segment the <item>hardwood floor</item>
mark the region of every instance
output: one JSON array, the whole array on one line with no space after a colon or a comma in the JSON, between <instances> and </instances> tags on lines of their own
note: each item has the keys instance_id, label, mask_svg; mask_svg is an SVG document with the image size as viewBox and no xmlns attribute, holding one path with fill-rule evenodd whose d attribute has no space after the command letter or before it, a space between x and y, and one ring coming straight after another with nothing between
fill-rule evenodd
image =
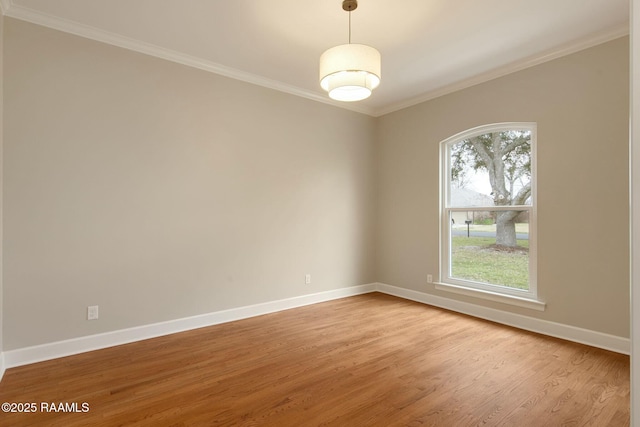
<instances>
[{"instance_id":1,"label":"hardwood floor","mask_svg":"<svg viewBox=\"0 0 640 427\"><path fill-rule=\"evenodd\" d=\"M584 426L629 426L629 357L607 351L526 332L382 294L375 293L328 302L7 370L0 386L0 402L36 403L36 413L0 413L1 426L295 426ZM78 413L42 412L41 402L50 403L77 404Z\"/></svg>"}]
</instances>

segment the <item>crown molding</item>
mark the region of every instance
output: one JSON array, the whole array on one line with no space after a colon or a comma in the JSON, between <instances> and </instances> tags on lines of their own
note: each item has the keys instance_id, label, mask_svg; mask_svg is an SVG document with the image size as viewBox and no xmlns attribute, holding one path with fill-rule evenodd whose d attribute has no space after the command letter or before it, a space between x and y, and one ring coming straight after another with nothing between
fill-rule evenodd
<instances>
[{"instance_id":1,"label":"crown molding","mask_svg":"<svg viewBox=\"0 0 640 427\"><path fill-rule=\"evenodd\" d=\"M230 78L352 111L374 117L378 117L410 107L436 98L519 71L628 35L630 31L628 23L616 28L591 35L492 70L422 94L413 98L380 108L367 107L360 103L347 103L335 101L321 94L226 66L218 63L182 53L75 22L46 14L18 5L14 5L11 0L0 0L0 7L4 15L10 17L119 47L156 57Z\"/></svg>"},{"instance_id":2,"label":"crown molding","mask_svg":"<svg viewBox=\"0 0 640 427\"><path fill-rule=\"evenodd\" d=\"M375 111L360 104L348 103L340 103L320 94L257 75L236 69L211 61L172 50L86 25L46 14L21 6L10 4L12 0L0 0L0 4L9 3L10 5L5 12L6 16L86 38L159 58L234 79L330 105L372 116Z\"/></svg>"},{"instance_id":3,"label":"crown molding","mask_svg":"<svg viewBox=\"0 0 640 427\"><path fill-rule=\"evenodd\" d=\"M605 43L630 34L629 24L591 35L526 58L489 71L428 92L407 100L374 111L373 116L378 117L434 99L479 84L556 59L568 55Z\"/></svg>"},{"instance_id":4,"label":"crown molding","mask_svg":"<svg viewBox=\"0 0 640 427\"><path fill-rule=\"evenodd\" d=\"M11 7L11 0L0 0L0 13L5 16Z\"/></svg>"}]
</instances>

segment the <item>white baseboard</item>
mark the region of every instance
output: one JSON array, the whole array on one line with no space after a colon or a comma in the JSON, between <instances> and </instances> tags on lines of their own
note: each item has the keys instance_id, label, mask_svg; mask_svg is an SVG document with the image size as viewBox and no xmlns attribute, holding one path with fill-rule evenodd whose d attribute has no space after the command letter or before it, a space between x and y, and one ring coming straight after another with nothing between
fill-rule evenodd
<instances>
[{"instance_id":1,"label":"white baseboard","mask_svg":"<svg viewBox=\"0 0 640 427\"><path fill-rule=\"evenodd\" d=\"M5 369L4 357L4 353L2 352L0 352L0 381L1 381L4 375L6 368Z\"/></svg>"},{"instance_id":2,"label":"white baseboard","mask_svg":"<svg viewBox=\"0 0 640 427\"><path fill-rule=\"evenodd\" d=\"M14 367L81 353L218 324L327 301L377 291L402 298L462 313L522 329L625 354L630 354L630 339L543 320L451 299L380 283L373 283L263 303L137 327L13 350L0 353L0 380L5 370Z\"/></svg>"},{"instance_id":3,"label":"white baseboard","mask_svg":"<svg viewBox=\"0 0 640 427\"><path fill-rule=\"evenodd\" d=\"M370 284L344 288L237 308L131 328L28 347L4 352L4 361L3 368L8 369L14 367L81 353L185 331L261 315L350 296L358 295L375 291L376 284Z\"/></svg>"},{"instance_id":4,"label":"white baseboard","mask_svg":"<svg viewBox=\"0 0 640 427\"><path fill-rule=\"evenodd\" d=\"M567 325L544 320L464 302L457 300L397 287L381 283L376 283L376 290L380 292L469 315L491 321L546 335L596 347L624 354L630 354L630 339Z\"/></svg>"}]
</instances>

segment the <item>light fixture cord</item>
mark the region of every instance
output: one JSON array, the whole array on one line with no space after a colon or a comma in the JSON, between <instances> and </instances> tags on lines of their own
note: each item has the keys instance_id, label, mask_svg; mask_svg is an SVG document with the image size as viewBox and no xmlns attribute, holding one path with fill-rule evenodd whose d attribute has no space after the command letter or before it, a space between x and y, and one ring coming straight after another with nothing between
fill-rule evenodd
<instances>
[{"instance_id":1,"label":"light fixture cord","mask_svg":"<svg viewBox=\"0 0 640 427\"><path fill-rule=\"evenodd\" d=\"M349 44L351 44L351 10L349 10Z\"/></svg>"}]
</instances>

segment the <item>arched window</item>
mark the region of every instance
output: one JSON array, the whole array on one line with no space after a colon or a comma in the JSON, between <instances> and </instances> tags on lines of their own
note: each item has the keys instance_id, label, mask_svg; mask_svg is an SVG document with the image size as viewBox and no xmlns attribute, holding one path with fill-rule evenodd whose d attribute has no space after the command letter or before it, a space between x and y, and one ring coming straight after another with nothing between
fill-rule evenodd
<instances>
[{"instance_id":1,"label":"arched window","mask_svg":"<svg viewBox=\"0 0 640 427\"><path fill-rule=\"evenodd\" d=\"M536 217L535 206L535 163L536 123L500 123L478 127L450 137L441 143L442 177L441 274L439 288L456 291L473 290L485 295L503 295L536 302L531 308L541 309L537 302L535 238Z\"/></svg>"}]
</instances>

